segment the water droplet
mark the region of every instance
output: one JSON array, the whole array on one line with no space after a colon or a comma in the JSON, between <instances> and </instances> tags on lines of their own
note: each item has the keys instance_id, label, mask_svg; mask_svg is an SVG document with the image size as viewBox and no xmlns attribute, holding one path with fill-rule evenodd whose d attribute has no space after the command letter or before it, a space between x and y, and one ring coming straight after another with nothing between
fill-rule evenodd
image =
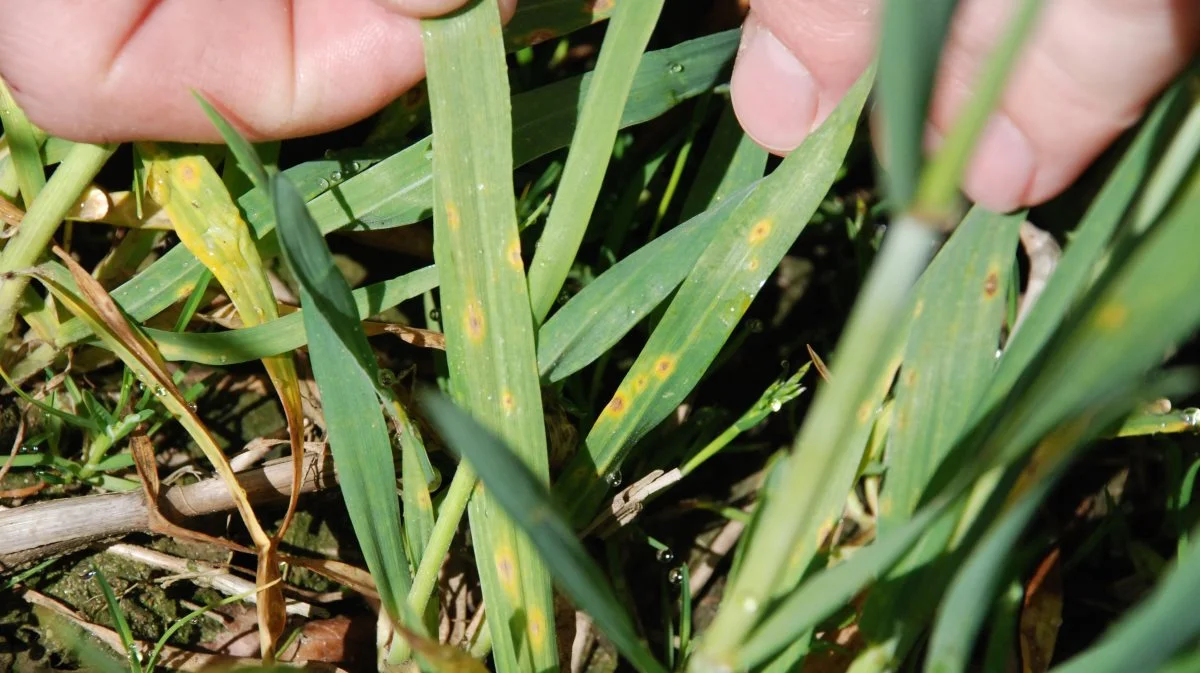
<instances>
[{"instance_id":1,"label":"water droplet","mask_svg":"<svg viewBox=\"0 0 1200 673\"><path fill-rule=\"evenodd\" d=\"M353 161L350 165L350 170L356 173L362 170L363 164L358 161Z\"/></svg>"},{"instance_id":2,"label":"water droplet","mask_svg":"<svg viewBox=\"0 0 1200 673\"><path fill-rule=\"evenodd\" d=\"M193 413L197 413L198 411L198 405L194 402L188 404L188 406L189 410Z\"/></svg>"},{"instance_id":3,"label":"water droplet","mask_svg":"<svg viewBox=\"0 0 1200 673\"><path fill-rule=\"evenodd\" d=\"M605 480L608 485L613 488L616 488L620 486L623 480L621 472L619 469L614 469L605 476Z\"/></svg>"},{"instance_id":4,"label":"water droplet","mask_svg":"<svg viewBox=\"0 0 1200 673\"><path fill-rule=\"evenodd\" d=\"M433 150L434 149L430 148L429 149L425 151L423 155L426 160L432 160L434 155Z\"/></svg>"},{"instance_id":5,"label":"water droplet","mask_svg":"<svg viewBox=\"0 0 1200 673\"><path fill-rule=\"evenodd\" d=\"M429 312L428 316L431 321L440 321L441 319L440 310L436 308L432 308Z\"/></svg>"},{"instance_id":6,"label":"water droplet","mask_svg":"<svg viewBox=\"0 0 1200 673\"><path fill-rule=\"evenodd\" d=\"M743 610L748 613L756 613L759 608L759 604L758 600L752 597L748 597L743 600L742 605Z\"/></svg>"},{"instance_id":7,"label":"water droplet","mask_svg":"<svg viewBox=\"0 0 1200 673\"><path fill-rule=\"evenodd\" d=\"M1181 419L1189 426L1193 428L1200 428L1200 408L1187 408L1181 412Z\"/></svg>"},{"instance_id":8,"label":"water droplet","mask_svg":"<svg viewBox=\"0 0 1200 673\"><path fill-rule=\"evenodd\" d=\"M329 182L326 179L322 178L317 180L317 185L319 190L327 190L330 186Z\"/></svg>"},{"instance_id":9,"label":"water droplet","mask_svg":"<svg viewBox=\"0 0 1200 673\"><path fill-rule=\"evenodd\" d=\"M656 560L661 563L668 564L673 562L675 558L674 552L669 548L662 548L657 551L656 556Z\"/></svg>"},{"instance_id":10,"label":"water droplet","mask_svg":"<svg viewBox=\"0 0 1200 673\"><path fill-rule=\"evenodd\" d=\"M668 67L669 72L673 74L678 74L683 73L685 69L684 65L680 63L671 63Z\"/></svg>"},{"instance_id":11,"label":"water droplet","mask_svg":"<svg viewBox=\"0 0 1200 673\"><path fill-rule=\"evenodd\" d=\"M81 577L86 580L89 580L95 577L97 573L94 569L90 569L81 573Z\"/></svg>"},{"instance_id":12,"label":"water droplet","mask_svg":"<svg viewBox=\"0 0 1200 673\"><path fill-rule=\"evenodd\" d=\"M395 384L397 380L396 374L389 369L381 368L377 374L378 384L385 387L389 387Z\"/></svg>"},{"instance_id":13,"label":"water droplet","mask_svg":"<svg viewBox=\"0 0 1200 673\"><path fill-rule=\"evenodd\" d=\"M164 397L167 393L166 389L162 386L157 386L154 391L154 395L157 397Z\"/></svg>"},{"instance_id":14,"label":"water droplet","mask_svg":"<svg viewBox=\"0 0 1200 673\"><path fill-rule=\"evenodd\" d=\"M343 178L343 173L340 171L335 171L329 175L330 179L333 183L340 182Z\"/></svg>"},{"instance_id":15,"label":"water droplet","mask_svg":"<svg viewBox=\"0 0 1200 673\"><path fill-rule=\"evenodd\" d=\"M482 192L486 190L486 186L485 184L481 182L482 183L477 183L477 191L478 191Z\"/></svg>"},{"instance_id":16,"label":"water droplet","mask_svg":"<svg viewBox=\"0 0 1200 673\"><path fill-rule=\"evenodd\" d=\"M770 405L772 412L779 412L782 408L782 403L778 400L772 400Z\"/></svg>"},{"instance_id":17,"label":"water droplet","mask_svg":"<svg viewBox=\"0 0 1200 673\"><path fill-rule=\"evenodd\" d=\"M332 159L337 155L333 149L327 149L322 156L326 159Z\"/></svg>"},{"instance_id":18,"label":"water droplet","mask_svg":"<svg viewBox=\"0 0 1200 673\"><path fill-rule=\"evenodd\" d=\"M682 582L683 576L683 570L679 567L674 567L668 572L667 577L668 582L673 585L678 585Z\"/></svg>"}]
</instances>

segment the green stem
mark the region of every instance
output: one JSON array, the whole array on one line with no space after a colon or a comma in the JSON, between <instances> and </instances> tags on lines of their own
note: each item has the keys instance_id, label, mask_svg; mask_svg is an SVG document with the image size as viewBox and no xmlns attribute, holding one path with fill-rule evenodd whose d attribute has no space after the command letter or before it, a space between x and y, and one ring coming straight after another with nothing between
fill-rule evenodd
<instances>
[{"instance_id":1,"label":"green stem","mask_svg":"<svg viewBox=\"0 0 1200 673\"><path fill-rule=\"evenodd\" d=\"M464 460L459 465L449 486L430 536L429 542L423 553L409 592L407 600L413 614L423 614L434 588L442 565L460 524L477 480L474 472ZM404 638L396 638L387 657L390 664L397 664L407 659L410 650Z\"/></svg>"},{"instance_id":2,"label":"green stem","mask_svg":"<svg viewBox=\"0 0 1200 673\"><path fill-rule=\"evenodd\" d=\"M0 253L0 335L7 335L13 328L21 295L28 284L28 277L7 275L15 271L34 265L49 243L63 218L114 151L117 145L78 144L72 148L27 212L17 232Z\"/></svg>"}]
</instances>

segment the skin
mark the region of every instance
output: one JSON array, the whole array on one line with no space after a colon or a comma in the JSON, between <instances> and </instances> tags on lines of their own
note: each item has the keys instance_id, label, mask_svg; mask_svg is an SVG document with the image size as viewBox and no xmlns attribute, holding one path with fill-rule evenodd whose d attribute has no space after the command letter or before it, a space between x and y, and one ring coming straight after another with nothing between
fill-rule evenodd
<instances>
[{"instance_id":1,"label":"skin","mask_svg":"<svg viewBox=\"0 0 1200 673\"><path fill-rule=\"evenodd\" d=\"M190 96L189 88L204 92L253 139L285 138L332 130L366 117L420 81L424 74L418 19L454 10L464 0L123 0L0 0L0 73L32 120L52 134L85 141L171 140L215 141L217 136ZM1061 192L1124 130L1136 121L1148 103L1194 56L1200 43L1200 3L1193 0L1053 0L1048 6L972 162L963 187L969 197L997 211L1037 204ZM745 130L761 145L781 155L793 149L829 112L873 57L881 0L754 0L732 79L732 102ZM928 126L928 143L935 146L971 93L972 81L1018 0L963 0L943 62ZM510 17L516 0L500 0L503 14Z\"/></svg>"}]
</instances>

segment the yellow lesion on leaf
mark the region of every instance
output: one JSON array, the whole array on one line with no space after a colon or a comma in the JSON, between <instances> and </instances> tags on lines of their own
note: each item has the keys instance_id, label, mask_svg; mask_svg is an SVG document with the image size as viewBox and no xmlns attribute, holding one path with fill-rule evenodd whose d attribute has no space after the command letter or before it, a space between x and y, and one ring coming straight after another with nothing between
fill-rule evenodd
<instances>
[{"instance_id":1,"label":"yellow lesion on leaf","mask_svg":"<svg viewBox=\"0 0 1200 673\"><path fill-rule=\"evenodd\" d=\"M1122 304L1115 302L1110 302L1103 305L1096 314L1094 321L1097 327L1107 331L1115 331L1125 326L1128 318L1128 308Z\"/></svg>"},{"instance_id":2,"label":"yellow lesion on leaf","mask_svg":"<svg viewBox=\"0 0 1200 673\"><path fill-rule=\"evenodd\" d=\"M421 489L417 495L417 501L420 508L424 510L427 509L432 511L432 504L431 497L427 489Z\"/></svg>"},{"instance_id":3,"label":"yellow lesion on leaf","mask_svg":"<svg viewBox=\"0 0 1200 673\"><path fill-rule=\"evenodd\" d=\"M624 414L628 406L628 400L623 392L618 391L604 408L603 414L618 417Z\"/></svg>"},{"instance_id":4,"label":"yellow lesion on leaf","mask_svg":"<svg viewBox=\"0 0 1200 673\"><path fill-rule=\"evenodd\" d=\"M176 160L176 170L174 171L181 187L189 189L196 189L200 187L202 181L203 167L199 166L198 162L204 160L198 157L186 157Z\"/></svg>"},{"instance_id":5,"label":"yellow lesion on leaf","mask_svg":"<svg viewBox=\"0 0 1200 673\"><path fill-rule=\"evenodd\" d=\"M522 256L520 240L515 238L508 246L506 252L506 258L510 265L520 271L524 272L524 266Z\"/></svg>"},{"instance_id":6,"label":"yellow lesion on leaf","mask_svg":"<svg viewBox=\"0 0 1200 673\"><path fill-rule=\"evenodd\" d=\"M870 400L866 400L860 405L857 411L856 416L859 423L865 423L871 419L874 408Z\"/></svg>"},{"instance_id":7,"label":"yellow lesion on leaf","mask_svg":"<svg viewBox=\"0 0 1200 673\"><path fill-rule=\"evenodd\" d=\"M760 260L756 257L751 257L747 263L747 269L752 272L757 271L760 265Z\"/></svg>"},{"instance_id":8,"label":"yellow lesion on leaf","mask_svg":"<svg viewBox=\"0 0 1200 673\"><path fill-rule=\"evenodd\" d=\"M507 544L503 543L496 547L494 554L494 563L501 586L512 601L516 602L520 600L519 574L517 560L512 547Z\"/></svg>"},{"instance_id":9,"label":"yellow lesion on leaf","mask_svg":"<svg viewBox=\"0 0 1200 673\"><path fill-rule=\"evenodd\" d=\"M501 406L506 414L510 414L514 412L516 408L516 401L514 396L510 390L504 390L501 394L500 398Z\"/></svg>"},{"instance_id":10,"label":"yellow lesion on leaf","mask_svg":"<svg viewBox=\"0 0 1200 673\"><path fill-rule=\"evenodd\" d=\"M748 242L751 244L758 244L768 237L772 230L773 224L769 218L764 218L753 225L748 236Z\"/></svg>"},{"instance_id":11,"label":"yellow lesion on leaf","mask_svg":"<svg viewBox=\"0 0 1200 673\"><path fill-rule=\"evenodd\" d=\"M482 307L478 300L472 299L467 302L463 317L466 336L472 343L478 343L482 341L485 335L486 326Z\"/></svg>"},{"instance_id":12,"label":"yellow lesion on leaf","mask_svg":"<svg viewBox=\"0 0 1200 673\"><path fill-rule=\"evenodd\" d=\"M663 355L656 360L653 366L653 372L655 376L661 380L667 378L675 369L677 358L671 355Z\"/></svg>"},{"instance_id":13,"label":"yellow lesion on leaf","mask_svg":"<svg viewBox=\"0 0 1200 673\"><path fill-rule=\"evenodd\" d=\"M631 386L635 394L639 394L647 389L649 381L648 378L645 374L639 374L631 381Z\"/></svg>"},{"instance_id":14,"label":"yellow lesion on leaf","mask_svg":"<svg viewBox=\"0 0 1200 673\"><path fill-rule=\"evenodd\" d=\"M546 647L547 641L546 637L548 625L545 613L538 606L530 606L528 609L527 626L531 647L535 650L539 651Z\"/></svg>"},{"instance_id":15,"label":"yellow lesion on leaf","mask_svg":"<svg viewBox=\"0 0 1200 673\"><path fill-rule=\"evenodd\" d=\"M913 318L915 319L920 317L923 312L924 304L924 299L917 299L914 306L913 313Z\"/></svg>"},{"instance_id":16,"label":"yellow lesion on leaf","mask_svg":"<svg viewBox=\"0 0 1200 673\"><path fill-rule=\"evenodd\" d=\"M446 224L451 231L455 231L461 226L461 217L457 206L452 202L447 201L444 205L446 217Z\"/></svg>"}]
</instances>

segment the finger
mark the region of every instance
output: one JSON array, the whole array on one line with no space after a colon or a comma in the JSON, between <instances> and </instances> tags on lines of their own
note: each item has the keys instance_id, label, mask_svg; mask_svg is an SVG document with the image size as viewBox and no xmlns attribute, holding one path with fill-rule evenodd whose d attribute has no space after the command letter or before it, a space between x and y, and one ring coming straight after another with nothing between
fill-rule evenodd
<instances>
[{"instance_id":1,"label":"finger","mask_svg":"<svg viewBox=\"0 0 1200 673\"><path fill-rule=\"evenodd\" d=\"M873 53L878 0L765 0L754 3L744 28L742 43L731 79L731 93L735 111L746 132L759 144L777 153L793 150L833 108L870 62Z\"/></svg>"},{"instance_id":2,"label":"finger","mask_svg":"<svg viewBox=\"0 0 1200 673\"><path fill-rule=\"evenodd\" d=\"M374 0L379 4L389 10L413 17L435 17L444 15L454 11L465 5L467 0ZM515 0L500 0L500 9L503 19L507 22L515 9Z\"/></svg>"},{"instance_id":3,"label":"finger","mask_svg":"<svg viewBox=\"0 0 1200 673\"><path fill-rule=\"evenodd\" d=\"M371 114L418 82L424 73L418 20L385 10L370 0L291 2L287 0L129 0L105 3L80 3L67 0L0 0L0 71L33 121L55 135L86 141L120 141L145 138L211 142L219 138L192 97L191 90L203 92L254 140L306 135L344 126Z\"/></svg>"},{"instance_id":4,"label":"finger","mask_svg":"<svg viewBox=\"0 0 1200 673\"><path fill-rule=\"evenodd\" d=\"M1004 210L1040 203L1062 192L1121 133L1137 121L1150 100L1195 54L1200 37L1200 4L1192 0L1061 0L1047 5L1039 25L1013 73L1000 106L983 135L964 180L964 189L973 199L993 209ZM971 96L977 75L1005 27L1014 7L1013 0L967 0L962 6L946 52L930 118L937 135L948 132L966 100Z\"/></svg>"}]
</instances>

